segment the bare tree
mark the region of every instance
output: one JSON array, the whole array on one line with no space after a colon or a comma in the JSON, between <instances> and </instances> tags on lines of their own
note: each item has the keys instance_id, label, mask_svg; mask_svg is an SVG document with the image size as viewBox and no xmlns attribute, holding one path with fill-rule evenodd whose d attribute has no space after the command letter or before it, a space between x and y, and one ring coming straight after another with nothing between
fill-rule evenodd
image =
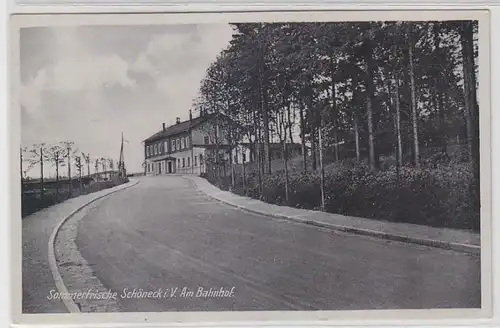
<instances>
[{"instance_id":1,"label":"bare tree","mask_svg":"<svg viewBox=\"0 0 500 328\"><path fill-rule=\"evenodd\" d=\"M114 169L114 162L112 158L109 158L108 161L108 165L110 170L113 171Z\"/></svg>"},{"instance_id":2,"label":"bare tree","mask_svg":"<svg viewBox=\"0 0 500 328\"><path fill-rule=\"evenodd\" d=\"M66 151L64 147L60 144L56 144L49 147L49 148L46 155L47 160L49 161L56 170L56 199L59 200L59 181L60 175L59 171L60 167L64 162L65 152Z\"/></svg>"},{"instance_id":3,"label":"bare tree","mask_svg":"<svg viewBox=\"0 0 500 328\"><path fill-rule=\"evenodd\" d=\"M37 144L33 145L31 151L30 149L31 157L29 160L29 164L31 168L32 167L36 165L40 165L40 198L42 202L43 202L45 194L44 189L44 163L46 160L46 151L47 149L45 143L39 143L41 144Z\"/></svg>"},{"instance_id":4,"label":"bare tree","mask_svg":"<svg viewBox=\"0 0 500 328\"><path fill-rule=\"evenodd\" d=\"M100 160L100 162L104 176L104 179L107 179L107 175L106 171L107 165L107 159L103 157L101 157Z\"/></svg>"},{"instance_id":5,"label":"bare tree","mask_svg":"<svg viewBox=\"0 0 500 328\"><path fill-rule=\"evenodd\" d=\"M65 155L66 160L67 158L68 175L69 191L69 197L71 197L72 193L72 185L71 164L71 160L72 156L76 156L76 150L74 150L74 142L70 141L63 141L61 144L64 148L66 150Z\"/></svg>"},{"instance_id":6,"label":"bare tree","mask_svg":"<svg viewBox=\"0 0 500 328\"><path fill-rule=\"evenodd\" d=\"M99 159L95 159L95 163L94 165L96 180L98 183L99 179L99 169L100 161Z\"/></svg>"},{"instance_id":7,"label":"bare tree","mask_svg":"<svg viewBox=\"0 0 500 328\"><path fill-rule=\"evenodd\" d=\"M89 178L91 174L90 171L90 164L91 160L90 157L90 153L84 154L86 153L82 153L82 156L84 160L87 165L87 171Z\"/></svg>"}]
</instances>

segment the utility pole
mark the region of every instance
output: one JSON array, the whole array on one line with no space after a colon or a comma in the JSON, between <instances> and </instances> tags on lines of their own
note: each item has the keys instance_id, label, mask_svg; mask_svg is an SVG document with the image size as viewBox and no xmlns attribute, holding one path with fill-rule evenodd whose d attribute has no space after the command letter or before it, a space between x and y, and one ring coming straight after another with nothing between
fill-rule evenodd
<instances>
[{"instance_id":1,"label":"utility pole","mask_svg":"<svg viewBox=\"0 0 500 328\"><path fill-rule=\"evenodd\" d=\"M119 176L123 178L127 177L126 176L126 171L124 161L124 142L127 142L128 144L128 141L124 140L123 132L122 131L121 138L120 157L118 163Z\"/></svg>"}]
</instances>

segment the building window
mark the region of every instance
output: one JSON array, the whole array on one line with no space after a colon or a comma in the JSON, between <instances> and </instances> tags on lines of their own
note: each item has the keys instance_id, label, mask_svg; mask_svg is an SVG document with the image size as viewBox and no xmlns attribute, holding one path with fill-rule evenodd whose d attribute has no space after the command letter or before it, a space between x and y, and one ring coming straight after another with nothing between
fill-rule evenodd
<instances>
[{"instance_id":1,"label":"building window","mask_svg":"<svg viewBox=\"0 0 500 328\"><path fill-rule=\"evenodd\" d=\"M176 151L176 147L175 140L172 140L172 152Z\"/></svg>"},{"instance_id":2,"label":"building window","mask_svg":"<svg viewBox=\"0 0 500 328\"><path fill-rule=\"evenodd\" d=\"M190 167L190 159L188 156L187 161L187 167Z\"/></svg>"},{"instance_id":3,"label":"building window","mask_svg":"<svg viewBox=\"0 0 500 328\"><path fill-rule=\"evenodd\" d=\"M158 146L156 143L154 146L154 155L157 155L158 151Z\"/></svg>"},{"instance_id":4,"label":"building window","mask_svg":"<svg viewBox=\"0 0 500 328\"><path fill-rule=\"evenodd\" d=\"M210 142L209 137L210 136L205 136L204 139L204 144L209 144L209 140Z\"/></svg>"},{"instance_id":5,"label":"building window","mask_svg":"<svg viewBox=\"0 0 500 328\"><path fill-rule=\"evenodd\" d=\"M146 157L150 156L149 155L149 146L147 146L145 147Z\"/></svg>"},{"instance_id":6,"label":"building window","mask_svg":"<svg viewBox=\"0 0 500 328\"><path fill-rule=\"evenodd\" d=\"M168 153L168 143L166 140L164 143L164 153Z\"/></svg>"},{"instance_id":7,"label":"building window","mask_svg":"<svg viewBox=\"0 0 500 328\"><path fill-rule=\"evenodd\" d=\"M186 148L189 148L189 137L186 137L185 140L186 144Z\"/></svg>"},{"instance_id":8,"label":"building window","mask_svg":"<svg viewBox=\"0 0 500 328\"><path fill-rule=\"evenodd\" d=\"M179 151L180 149L180 139L177 139L176 142L176 147Z\"/></svg>"},{"instance_id":9,"label":"building window","mask_svg":"<svg viewBox=\"0 0 500 328\"><path fill-rule=\"evenodd\" d=\"M178 168L180 168L180 159L178 159L177 162L178 164Z\"/></svg>"},{"instance_id":10,"label":"building window","mask_svg":"<svg viewBox=\"0 0 500 328\"><path fill-rule=\"evenodd\" d=\"M195 156L194 159L194 166L197 166L197 156Z\"/></svg>"},{"instance_id":11,"label":"building window","mask_svg":"<svg viewBox=\"0 0 500 328\"><path fill-rule=\"evenodd\" d=\"M163 143L160 143L159 146L159 154L162 154L163 152Z\"/></svg>"},{"instance_id":12,"label":"building window","mask_svg":"<svg viewBox=\"0 0 500 328\"><path fill-rule=\"evenodd\" d=\"M182 158L182 167L185 167L185 158Z\"/></svg>"},{"instance_id":13,"label":"building window","mask_svg":"<svg viewBox=\"0 0 500 328\"><path fill-rule=\"evenodd\" d=\"M185 138L183 138L185 137L181 138L181 148L183 149L187 148L184 146L186 146L185 142Z\"/></svg>"},{"instance_id":14,"label":"building window","mask_svg":"<svg viewBox=\"0 0 500 328\"><path fill-rule=\"evenodd\" d=\"M150 164L147 164L147 171L150 172Z\"/></svg>"}]
</instances>

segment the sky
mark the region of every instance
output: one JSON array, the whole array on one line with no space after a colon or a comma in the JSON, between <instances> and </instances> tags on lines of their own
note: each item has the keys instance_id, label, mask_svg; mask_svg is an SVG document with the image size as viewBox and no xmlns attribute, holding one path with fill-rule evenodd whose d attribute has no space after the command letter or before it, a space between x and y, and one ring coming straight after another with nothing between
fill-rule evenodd
<instances>
[{"instance_id":1,"label":"sky","mask_svg":"<svg viewBox=\"0 0 500 328\"><path fill-rule=\"evenodd\" d=\"M187 119L194 99L198 94L199 86L207 68L220 52L228 46L233 32L228 24L210 25L115 26L41 27L20 29L22 146L44 142L50 145L62 141L73 141L78 149L94 158L109 157L118 160L122 131L127 142L125 146L125 162L129 172L141 172L144 152L141 141L162 129L162 123L173 124L176 118ZM29 177L39 177L39 168L35 167L28 172ZM45 176L53 175L55 170L46 164Z\"/></svg>"}]
</instances>

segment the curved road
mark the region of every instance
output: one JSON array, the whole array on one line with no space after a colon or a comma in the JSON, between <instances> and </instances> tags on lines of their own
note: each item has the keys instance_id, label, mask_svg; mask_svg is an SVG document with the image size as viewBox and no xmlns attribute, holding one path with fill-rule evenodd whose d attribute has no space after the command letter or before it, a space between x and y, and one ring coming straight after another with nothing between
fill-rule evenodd
<instances>
[{"instance_id":1,"label":"curved road","mask_svg":"<svg viewBox=\"0 0 500 328\"><path fill-rule=\"evenodd\" d=\"M156 312L164 311L269 310L323 310L444 308L457 307L480 307L480 261L478 257L451 251L339 233L251 214L220 203L197 191L190 181L176 176L142 178L138 185L107 197L80 222L77 241L80 251L104 286L122 295L123 289L169 290L177 288L176 297L148 298L124 298L120 300L123 311ZM234 290L233 297L179 297L183 287L190 291L215 289Z\"/></svg>"}]
</instances>

